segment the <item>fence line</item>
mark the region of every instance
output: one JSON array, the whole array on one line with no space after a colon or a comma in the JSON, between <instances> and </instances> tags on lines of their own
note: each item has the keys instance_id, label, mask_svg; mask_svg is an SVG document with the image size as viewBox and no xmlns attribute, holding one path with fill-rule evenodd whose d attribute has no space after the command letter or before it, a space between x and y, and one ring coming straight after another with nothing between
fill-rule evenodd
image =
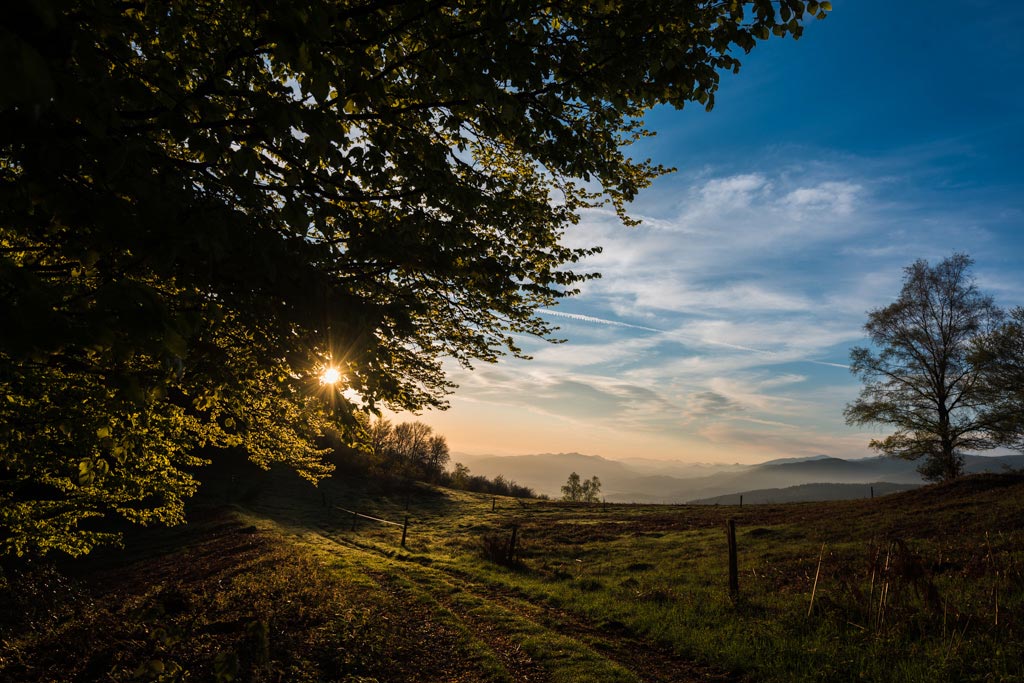
<instances>
[{"instance_id":1,"label":"fence line","mask_svg":"<svg viewBox=\"0 0 1024 683\"><path fill-rule=\"evenodd\" d=\"M401 527L405 525L402 523L386 520L371 516L351 510L336 506L335 509L344 512L351 514L358 517L382 523Z\"/></svg>"},{"instance_id":2,"label":"fence line","mask_svg":"<svg viewBox=\"0 0 1024 683\"><path fill-rule=\"evenodd\" d=\"M399 527L402 529L401 546L406 548L406 544L409 521L409 515L405 515L403 523L395 522L375 517L344 508L336 505L335 509L352 515L352 531L356 531L356 525L357 519L361 517L365 519L388 525Z\"/></svg>"}]
</instances>

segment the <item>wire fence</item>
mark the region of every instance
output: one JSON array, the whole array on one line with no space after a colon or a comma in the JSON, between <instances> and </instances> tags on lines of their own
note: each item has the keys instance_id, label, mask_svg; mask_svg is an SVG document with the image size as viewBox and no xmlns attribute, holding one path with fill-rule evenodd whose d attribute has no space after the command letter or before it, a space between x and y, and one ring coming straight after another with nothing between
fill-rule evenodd
<instances>
[{"instance_id":1,"label":"wire fence","mask_svg":"<svg viewBox=\"0 0 1024 683\"><path fill-rule=\"evenodd\" d=\"M402 528L401 546L406 548L406 544L409 522L409 515L405 515L403 522L396 522L364 514L357 511L344 508L339 506L335 506L335 510L352 515L352 522L351 529L354 533L357 527L357 523L360 518L375 522Z\"/></svg>"}]
</instances>

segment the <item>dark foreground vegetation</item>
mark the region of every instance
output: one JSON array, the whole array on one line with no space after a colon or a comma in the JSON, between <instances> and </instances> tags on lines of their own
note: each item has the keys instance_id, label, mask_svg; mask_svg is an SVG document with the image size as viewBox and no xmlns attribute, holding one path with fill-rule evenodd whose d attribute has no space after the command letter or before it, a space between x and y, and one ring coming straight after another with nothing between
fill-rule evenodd
<instances>
[{"instance_id":1,"label":"dark foreground vegetation","mask_svg":"<svg viewBox=\"0 0 1024 683\"><path fill-rule=\"evenodd\" d=\"M129 534L125 552L106 551L65 564L25 564L5 569L0 626L0 680L8 681L774 681L1015 681L1024 676L1024 478L1017 474L975 476L873 500L758 506L630 506L518 500L419 485L407 495L384 486L330 479L317 490L284 470L260 477L242 470L206 483L187 527ZM734 600L727 594L725 520L737 520L740 593ZM390 520L411 517L406 548L396 527L349 517L339 507ZM508 555L513 524L518 542Z\"/></svg>"}]
</instances>

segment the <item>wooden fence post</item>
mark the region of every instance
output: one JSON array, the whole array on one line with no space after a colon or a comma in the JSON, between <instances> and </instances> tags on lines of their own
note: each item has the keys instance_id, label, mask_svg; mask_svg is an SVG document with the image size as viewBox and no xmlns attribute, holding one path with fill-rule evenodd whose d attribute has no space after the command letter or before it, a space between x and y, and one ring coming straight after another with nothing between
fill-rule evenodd
<instances>
[{"instance_id":1,"label":"wooden fence post","mask_svg":"<svg viewBox=\"0 0 1024 683\"><path fill-rule=\"evenodd\" d=\"M870 489L870 496L873 500L874 496L874 493L873 486L871 486Z\"/></svg>"},{"instance_id":2,"label":"wooden fence post","mask_svg":"<svg viewBox=\"0 0 1024 683\"><path fill-rule=\"evenodd\" d=\"M493 513L496 509L496 498L493 498L492 496L492 511Z\"/></svg>"},{"instance_id":3,"label":"wooden fence post","mask_svg":"<svg viewBox=\"0 0 1024 683\"><path fill-rule=\"evenodd\" d=\"M825 547L825 543L823 542L821 549L817 566L808 610L807 614L807 618L810 618L812 614L815 597L820 574L820 569L823 557Z\"/></svg>"},{"instance_id":4,"label":"wooden fence post","mask_svg":"<svg viewBox=\"0 0 1024 683\"><path fill-rule=\"evenodd\" d=\"M739 498L739 506L742 507L743 503L743 495L740 495Z\"/></svg>"},{"instance_id":5,"label":"wooden fence post","mask_svg":"<svg viewBox=\"0 0 1024 683\"><path fill-rule=\"evenodd\" d=\"M402 532L401 546L406 548L406 541L408 525L409 517L407 514L404 519L403 527Z\"/></svg>"},{"instance_id":6,"label":"wooden fence post","mask_svg":"<svg viewBox=\"0 0 1024 683\"><path fill-rule=\"evenodd\" d=\"M512 524L512 531L508 548L507 558L510 565L514 562L516 542L518 527L518 525Z\"/></svg>"},{"instance_id":7,"label":"wooden fence post","mask_svg":"<svg viewBox=\"0 0 1024 683\"><path fill-rule=\"evenodd\" d=\"M351 531L356 531L357 520L358 514L355 512L353 512Z\"/></svg>"},{"instance_id":8,"label":"wooden fence post","mask_svg":"<svg viewBox=\"0 0 1024 683\"><path fill-rule=\"evenodd\" d=\"M736 525L734 519L729 519L727 525L727 533L729 560L729 591L730 595L734 600L738 595L739 590L738 583L738 572L737 553L736 534L735 536Z\"/></svg>"}]
</instances>

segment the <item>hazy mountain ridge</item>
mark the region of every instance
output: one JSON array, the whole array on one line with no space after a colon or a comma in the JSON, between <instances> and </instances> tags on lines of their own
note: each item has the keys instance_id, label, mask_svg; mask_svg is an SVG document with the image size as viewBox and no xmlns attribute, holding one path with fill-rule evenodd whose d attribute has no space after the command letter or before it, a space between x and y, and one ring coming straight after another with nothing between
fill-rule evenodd
<instances>
[{"instance_id":1,"label":"hazy mountain ridge","mask_svg":"<svg viewBox=\"0 0 1024 683\"><path fill-rule=\"evenodd\" d=\"M918 488L917 484L898 484L886 482L875 482L870 484L811 483L788 487L755 490L709 498L690 500L690 504L722 505L749 504L763 504L801 502L847 500L880 496Z\"/></svg>"},{"instance_id":2,"label":"hazy mountain ridge","mask_svg":"<svg viewBox=\"0 0 1024 683\"><path fill-rule=\"evenodd\" d=\"M884 484L911 487L925 484L916 470L916 463L880 457L849 460L820 455L803 458L783 458L753 465L694 463L665 460L662 467L652 460L617 460L577 453L549 453L519 456L476 456L461 454L453 456L453 460L464 463L475 473L492 477L499 474L542 493L557 497L569 474L574 471L584 477L599 476L603 485L603 495L609 502L680 503L741 494L752 503L765 490L776 491L813 484L841 486L833 489L806 489L794 492L809 496L823 495L827 497L800 497L793 500L827 500L841 494L844 485L860 485L862 495L868 495L863 487L875 484L879 496ZM969 473L1002 471L1005 467L1024 468L1024 455L966 456L965 469Z\"/></svg>"}]
</instances>

